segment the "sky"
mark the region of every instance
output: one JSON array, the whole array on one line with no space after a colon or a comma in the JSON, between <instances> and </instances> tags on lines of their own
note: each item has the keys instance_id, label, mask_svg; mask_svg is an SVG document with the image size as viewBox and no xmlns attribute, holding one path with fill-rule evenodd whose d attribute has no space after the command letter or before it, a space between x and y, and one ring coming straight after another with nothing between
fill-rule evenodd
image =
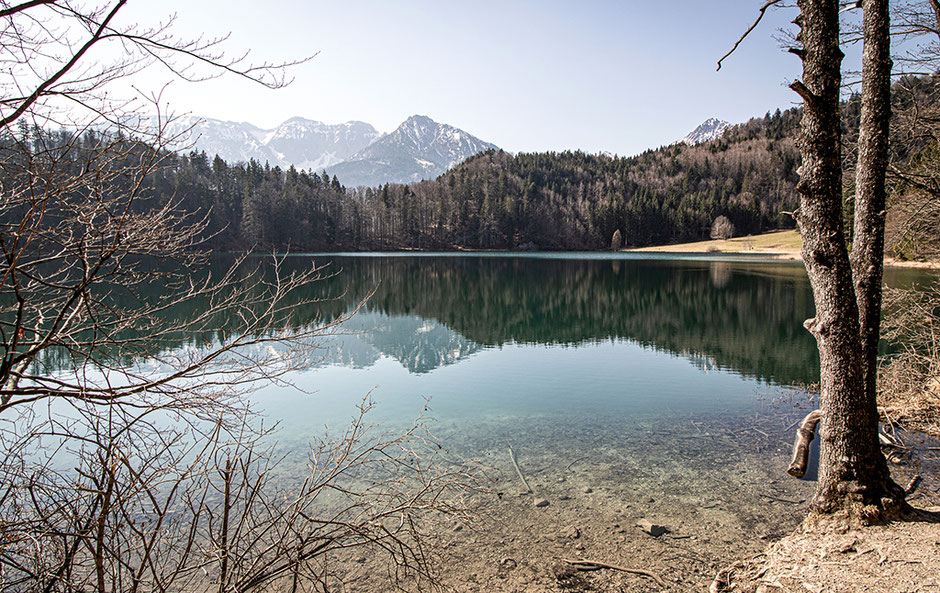
<instances>
[{"instance_id":1,"label":"sky","mask_svg":"<svg viewBox=\"0 0 940 593\"><path fill-rule=\"evenodd\" d=\"M249 61L286 62L316 54L311 60L288 71L293 83L273 91L231 75L199 84L176 80L165 69L152 68L132 80L136 88L150 92L164 88L162 98L174 112L249 123L268 129L295 115L331 124L360 119L387 133L411 115L420 114L457 127L512 152L576 149L630 155L675 142L710 116L736 123L797 104L798 98L786 85L800 74L800 60L781 49L775 38L796 14L791 10L768 11L767 16L717 72L716 62L752 23L763 0L582 1L528 0L410 0L254 1L240 0L131 0L119 18L126 24L153 25L176 13L173 31L181 37L231 35L222 47L228 57L250 52Z\"/></svg>"}]
</instances>

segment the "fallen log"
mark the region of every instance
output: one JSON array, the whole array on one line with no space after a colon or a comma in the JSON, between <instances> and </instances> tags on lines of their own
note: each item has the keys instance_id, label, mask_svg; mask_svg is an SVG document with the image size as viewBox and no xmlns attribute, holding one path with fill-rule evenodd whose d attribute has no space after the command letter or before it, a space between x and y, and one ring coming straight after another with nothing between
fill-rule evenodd
<instances>
[{"instance_id":1,"label":"fallen log","mask_svg":"<svg viewBox=\"0 0 940 593\"><path fill-rule=\"evenodd\" d=\"M805 417L797 431L793 452L793 458L787 471L792 477L801 478L806 474L807 469L810 445L815 436L817 426L822 417L822 413L818 410L814 410Z\"/></svg>"}]
</instances>

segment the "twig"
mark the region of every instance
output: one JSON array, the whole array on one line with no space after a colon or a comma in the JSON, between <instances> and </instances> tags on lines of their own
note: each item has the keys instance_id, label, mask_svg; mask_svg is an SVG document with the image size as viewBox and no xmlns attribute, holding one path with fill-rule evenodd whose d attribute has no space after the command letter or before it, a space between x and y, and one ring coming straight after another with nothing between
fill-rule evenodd
<instances>
[{"instance_id":1,"label":"twig","mask_svg":"<svg viewBox=\"0 0 940 593\"><path fill-rule=\"evenodd\" d=\"M515 454L511 444L507 440L507 444L509 448L510 458L512 462L514 468L517 474L525 489L526 494L534 492L527 482L517 462Z\"/></svg>"},{"instance_id":2,"label":"twig","mask_svg":"<svg viewBox=\"0 0 940 593\"><path fill-rule=\"evenodd\" d=\"M788 503L793 504L802 504L805 500L795 500L777 497L762 493L760 495L769 499L776 501Z\"/></svg>"},{"instance_id":3,"label":"twig","mask_svg":"<svg viewBox=\"0 0 940 593\"><path fill-rule=\"evenodd\" d=\"M576 560L560 558L560 560L573 566L579 570L589 570L610 569L645 576L654 580L662 587L667 587L666 583L655 573L641 569L628 568L616 565L590 560Z\"/></svg>"},{"instance_id":4,"label":"twig","mask_svg":"<svg viewBox=\"0 0 940 593\"><path fill-rule=\"evenodd\" d=\"M757 26L763 17L767 9L771 6L779 3L782 0L768 0L759 10L759 14L754 22L745 32L728 52L718 60L716 70L720 70L723 61L733 53L744 40Z\"/></svg>"},{"instance_id":5,"label":"twig","mask_svg":"<svg viewBox=\"0 0 940 593\"><path fill-rule=\"evenodd\" d=\"M565 471L567 471L576 463L586 458L586 456L581 456L583 457L579 457L572 461L565 467Z\"/></svg>"}]
</instances>

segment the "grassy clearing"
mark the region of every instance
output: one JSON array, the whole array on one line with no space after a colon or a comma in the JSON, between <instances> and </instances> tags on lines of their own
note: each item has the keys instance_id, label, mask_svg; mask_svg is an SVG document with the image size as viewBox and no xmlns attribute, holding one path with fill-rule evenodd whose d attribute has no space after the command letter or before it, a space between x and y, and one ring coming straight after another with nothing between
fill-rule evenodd
<instances>
[{"instance_id":1,"label":"grassy clearing","mask_svg":"<svg viewBox=\"0 0 940 593\"><path fill-rule=\"evenodd\" d=\"M680 252L753 253L777 254L783 256L798 256L802 244L801 237L797 230L784 230L766 233L759 235L743 237L737 237L725 240L712 240L681 244L650 247L627 250L629 251L652 252Z\"/></svg>"}]
</instances>

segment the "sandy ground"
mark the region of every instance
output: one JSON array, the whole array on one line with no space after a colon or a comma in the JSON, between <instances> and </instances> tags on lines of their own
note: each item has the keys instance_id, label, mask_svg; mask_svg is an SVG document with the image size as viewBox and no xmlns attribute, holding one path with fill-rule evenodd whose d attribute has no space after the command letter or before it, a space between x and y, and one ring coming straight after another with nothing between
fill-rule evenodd
<instances>
[{"instance_id":1,"label":"sandy ground","mask_svg":"<svg viewBox=\"0 0 940 593\"><path fill-rule=\"evenodd\" d=\"M796 261L802 259L800 253L801 243L799 235L796 231L777 231L751 237L738 237L726 240L714 240L672 245L658 246L624 250L630 252L673 253L719 253L725 255L760 255L775 259ZM885 261L885 266L911 268L940 269L940 261L905 261L887 257Z\"/></svg>"},{"instance_id":2,"label":"sandy ground","mask_svg":"<svg viewBox=\"0 0 940 593\"><path fill-rule=\"evenodd\" d=\"M887 524L840 532L801 527L795 533L768 547L765 552L735 564L730 573L720 573L718 591L735 591L745 593L823 593L859 593L863 592L924 593L940 591L940 515L940 508L934 508L931 516L922 512Z\"/></svg>"},{"instance_id":3,"label":"sandy ground","mask_svg":"<svg viewBox=\"0 0 940 593\"><path fill-rule=\"evenodd\" d=\"M814 543L813 534L792 535L767 552L767 547L798 530L815 483L788 477L790 430L777 421L747 426L691 421L687 426L669 429L651 423L638 450L632 447L629 454L592 444L592 426L580 426L586 437L561 453L538 448L539 436L513 440L519 464L533 492L525 493L510 461L505 439L495 436L483 460L494 467L497 496L489 503L489 517L474 529L451 523L441 538L444 584L459 593L515 593L707 591L718 571L741 559L751 558L751 566L775 553L775 572L764 571L776 580L761 591L940 591L928 588L893 588L897 582L923 582L940 574L940 529L935 525L912 524L872 534L859 534ZM344 591L390 591L379 557L357 552L338 577ZM854 561L843 570L898 569L890 578L878 571L880 585L873 588L811 588L829 576L804 567L830 571L828 562ZM940 504L940 479L930 474L912 501L925 506ZM895 479L904 484L919 467L914 459L894 464ZM586 570L567 561L593 562L648 572L643 574L610 568ZM665 528L652 534L641 525L645 521ZM776 581L796 589L774 588ZM848 572L837 577L854 583Z\"/></svg>"}]
</instances>

